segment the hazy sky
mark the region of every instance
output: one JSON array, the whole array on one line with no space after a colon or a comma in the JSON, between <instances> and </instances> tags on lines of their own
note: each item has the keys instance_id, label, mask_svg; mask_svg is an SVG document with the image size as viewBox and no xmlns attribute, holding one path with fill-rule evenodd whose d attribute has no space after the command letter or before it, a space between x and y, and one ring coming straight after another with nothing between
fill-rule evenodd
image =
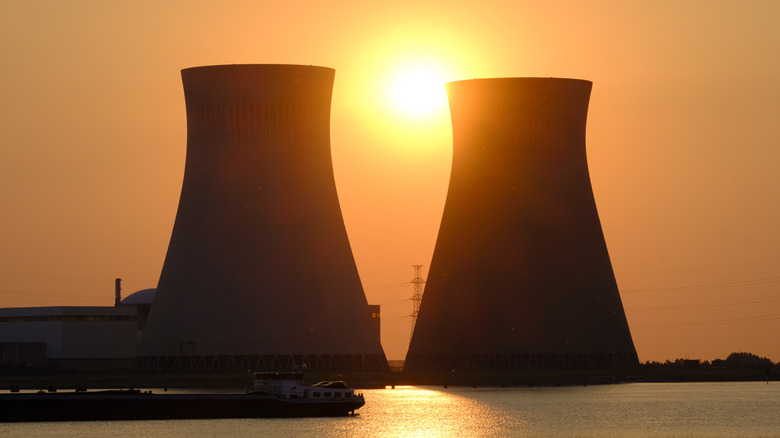
<instances>
[{"instance_id":1,"label":"hazy sky","mask_svg":"<svg viewBox=\"0 0 780 438\"><path fill-rule=\"evenodd\" d=\"M415 118L392 107L386 95L393 81L408 67L429 65L440 72L442 81L492 77L529 76L581 78L594 81L588 121L587 151L593 187L606 239L640 360L725 358L732 351L748 351L780 362L780 141L780 1L761 1L403 1L381 6L362 1L303 2L219 1L70 1L2 0L0 8L0 307L113 304L113 278L124 278L124 294L156 286L173 225L184 169L186 125L180 69L200 65L243 63L313 64L335 68L331 140L337 186L349 237L369 302L383 305L382 342L389 359L403 359L409 341L413 264L429 265L446 194L451 158L451 135L445 97L434 114Z\"/></svg>"}]
</instances>

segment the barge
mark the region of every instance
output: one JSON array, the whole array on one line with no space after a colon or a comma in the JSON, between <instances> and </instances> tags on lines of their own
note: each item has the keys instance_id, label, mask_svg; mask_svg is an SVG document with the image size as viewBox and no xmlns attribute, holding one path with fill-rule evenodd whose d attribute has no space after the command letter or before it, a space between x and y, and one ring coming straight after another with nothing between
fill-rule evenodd
<instances>
[{"instance_id":1,"label":"barge","mask_svg":"<svg viewBox=\"0 0 780 438\"><path fill-rule=\"evenodd\" d=\"M352 416L365 402L362 394L357 394L342 381L323 382L313 385L303 384L303 372L276 372L255 373L252 385L247 387L245 393L227 394L194 393L190 394L162 394L134 389L122 390L60 392L16 393L0 394L0 422L77 421L243 418Z\"/></svg>"}]
</instances>

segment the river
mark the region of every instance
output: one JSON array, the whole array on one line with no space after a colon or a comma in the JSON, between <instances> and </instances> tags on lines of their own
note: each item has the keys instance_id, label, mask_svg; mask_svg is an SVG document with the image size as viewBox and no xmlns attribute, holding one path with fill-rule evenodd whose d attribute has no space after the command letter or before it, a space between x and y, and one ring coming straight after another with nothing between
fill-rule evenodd
<instances>
[{"instance_id":1,"label":"river","mask_svg":"<svg viewBox=\"0 0 780 438\"><path fill-rule=\"evenodd\" d=\"M728 382L724 383L640 383L588 386L514 388L404 387L358 391L364 394L367 402L356 417L336 418L127 421L0 424L0 437L26 438L33 437L96 437L154 437L177 438L224 437L531 437L780 437L780 382Z\"/></svg>"}]
</instances>

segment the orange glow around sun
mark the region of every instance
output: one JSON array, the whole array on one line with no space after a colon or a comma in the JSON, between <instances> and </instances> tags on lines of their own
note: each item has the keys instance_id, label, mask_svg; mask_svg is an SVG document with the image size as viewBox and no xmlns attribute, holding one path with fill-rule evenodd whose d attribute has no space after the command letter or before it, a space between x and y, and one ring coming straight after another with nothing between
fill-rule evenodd
<instances>
[{"instance_id":1,"label":"orange glow around sun","mask_svg":"<svg viewBox=\"0 0 780 438\"><path fill-rule=\"evenodd\" d=\"M451 149L451 128L449 106L446 90L447 82L484 76L492 65L469 40L445 30L437 32L427 26L421 26L418 30L408 27L404 34L377 34L357 44L354 59L359 61L352 65L347 65L339 71L334 88L334 114L339 115L346 109L352 116L351 127L360 126L371 139L365 142L375 145L386 145L393 148L418 152ZM348 90L340 84L349 84L349 91L341 94L341 90Z\"/></svg>"},{"instance_id":2,"label":"orange glow around sun","mask_svg":"<svg viewBox=\"0 0 780 438\"><path fill-rule=\"evenodd\" d=\"M442 111L446 111L447 105L447 97L445 87L446 78L442 72L432 65L418 64L409 64L401 67L388 78L385 90L385 98L388 104L396 111L409 118L427 118Z\"/></svg>"}]
</instances>

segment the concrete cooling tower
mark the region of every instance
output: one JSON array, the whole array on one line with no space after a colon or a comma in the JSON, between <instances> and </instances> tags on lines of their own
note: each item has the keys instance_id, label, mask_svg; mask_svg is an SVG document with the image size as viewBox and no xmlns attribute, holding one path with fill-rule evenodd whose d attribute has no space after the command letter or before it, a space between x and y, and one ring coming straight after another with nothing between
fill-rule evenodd
<instances>
[{"instance_id":1,"label":"concrete cooling tower","mask_svg":"<svg viewBox=\"0 0 780 438\"><path fill-rule=\"evenodd\" d=\"M504 78L460 81L447 84L453 130L453 154L451 178L439 233L404 369L414 371L554 369L600 369L634 365L638 362L599 220L588 172L585 147L587 110L592 83L583 80L532 78Z\"/></svg>"},{"instance_id":2,"label":"concrete cooling tower","mask_svg":"<svg viewBox=\"0 0 780 438\"><path fill-rule=\"evenodd\" d=\"M332 166L330 144L330 105L335 70L321 67L284 65L228 65L189 68L182 71L187 117L187 149L183 185L172 236L140 347L139 366L144 371L199 370L285 370L306 364L309 370L338 371L383 371L388 368L351 252L338 200Z\"/></svg>"}]
</instances>

